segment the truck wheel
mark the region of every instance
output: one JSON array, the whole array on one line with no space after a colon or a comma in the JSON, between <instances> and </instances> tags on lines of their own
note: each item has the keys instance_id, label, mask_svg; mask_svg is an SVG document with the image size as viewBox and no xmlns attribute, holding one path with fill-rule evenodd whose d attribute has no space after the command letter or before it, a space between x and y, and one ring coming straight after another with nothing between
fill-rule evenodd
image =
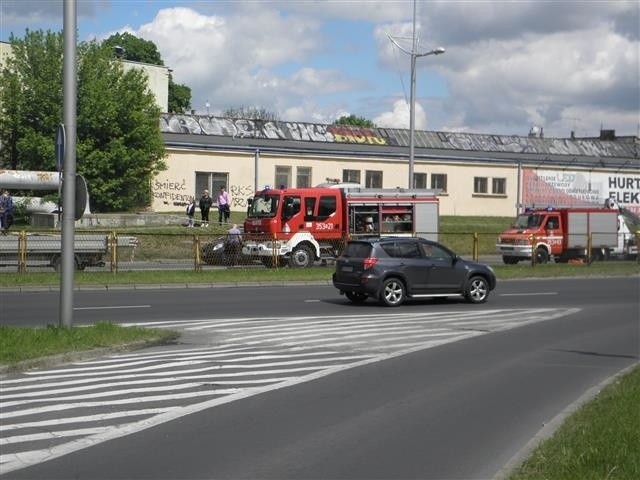
<instances>
[{"instance_id":1,"label":"truck wheel","mask_svg":"<svg viewBox=\"0 0 640 480\"><path fill-rule=\"evenodd\" d=\"M592 249L591 256L591 261L601 261L605 260L605 256L602 249L596 248L597 249Z\"/></svg>"},{"instance_id":2,"label":"truck wheel","mask_svg":"<svg viewBox=\"0 0 640 480\"><path fill-rule=\"evenodd\" d=\"M360 304L364 303L368 297L368 295L364 293L353 292L347 291L346 293L345 291L345 296L353 303Z\"/></svg>"},{"instance_id":3,"label":"truck wheel","mask_svg":"<svg viewBox=\"0 0 640 480\"><path fill-rule=\"evenodd\" d=\"M61 255L56 255L51 261L51 265L57 273L61 272L61 265L62 261L61 259ZM79 265L78 259L76 256L74 259L74 269L77 270L84 270L84 264L81 268Z\"/></svg>"},{"instance_id":4,"label":"truck wheel","mask_svg":"<svg viewBox=\"0 0 640 480\"><path fill-rule=\"evenodd\" d=\"M55 271L59 273L61 270L61 255L56 255L51 261L51 265L54 269Z\"/></svg>"},{"instance_id":5,"label":"truck wheel","mask_svg":"<svg viewBox=\"0 0 640 480\"><path fill-rule=\"evenodd\" d=\"M289 266L295 268L305 268L309 267L313 264L314 258L311 248L305 245L300 245L294 249L290 256L289 261Z\"/></svg>"},{"instance_id":6,"label":"truck wheel","mask_svg":"<svg viewBox=\"0 0 640 480\"><path fill-rule=\"evenodd\" d=\"M486 301L489 295L489 288L486 280L482 277L477 276L473 277L469 280L465 289L465 297L468 302L476 304L487 302Z\"/></svg>"},{"instance_id":7,"label":"truck wheel","mask_svg":"<svg viewBox=\"0 0 640 480\"><path fill-rule=\"evenodd\" d=\"M512 265L517 264L519 260L519 257L508 256L504 255L506 256L503 256L503 261L505 264Z\"/></svg>"},{"instance_id":8,"label":"truck wheel","mask_svg":"<svg viewBox=\"0 0 640 480\"><path fill-rule=\"evenodd\" d=\"M545 248L539 247L536 250L536 263L539 264L544 264L548 263L550 258L548 253Z\"/></svg>"},{"instance_id":9,"label":"truck wheel","mask_svg":"<svg viewBox=\"0 0 640 480\"><path fill-rule=\"evenodd\" d=\"M401 305L406 300L406 294L404 285L398 278L390 278L385 280L382 286L379 297L380 300L383 305L393 307Z\"/></svg>"}]
</instances>

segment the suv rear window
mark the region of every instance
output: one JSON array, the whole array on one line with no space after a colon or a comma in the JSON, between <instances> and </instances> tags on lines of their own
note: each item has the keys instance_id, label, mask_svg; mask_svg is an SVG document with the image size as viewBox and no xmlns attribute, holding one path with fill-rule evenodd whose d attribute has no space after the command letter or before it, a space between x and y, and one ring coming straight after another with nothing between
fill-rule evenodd
<instances>
[{"instance_id":1,"label":"suv rear window","mask_svg":"<svg viewBox=\"0 0 640 480\"><path fill-rule=\"evenodd\" d=\"M343 254L345 257L360 258L369 258L372 250L372 244L365 242L349 242Z\"/></svg>"}]
</instances>

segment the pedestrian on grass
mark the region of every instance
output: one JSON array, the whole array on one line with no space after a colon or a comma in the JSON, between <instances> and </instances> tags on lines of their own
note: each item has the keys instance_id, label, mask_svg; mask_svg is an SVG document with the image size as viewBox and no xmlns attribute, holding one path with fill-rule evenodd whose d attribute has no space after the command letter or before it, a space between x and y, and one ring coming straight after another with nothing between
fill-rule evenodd
<instances>
[{"instance_id":1,"label":"pedestrian on grass","mask_svg":"<svg viewBox=\"0 0 640 480\"><path fill-rule=\"evenodd\" d=\"M218 195L218 204L219 224L222 225L223 221L226 223L228 222L230 215L230 211L229 198L228 194L225 189L224 185L220 187L220 191Z\"/></svg>"},{"instance_id":2,"label":"pedestrian on grass","mask_svg":"<svg viewBox=\"0 0 640 480\"><path fill-rule=\"evenodd\" d=\"M205 189L199 202L199 206L201 213L201 227L209 227L209 212L212 205L212 199L209 195L209 191Z\"/></svg>"}]
</instances>

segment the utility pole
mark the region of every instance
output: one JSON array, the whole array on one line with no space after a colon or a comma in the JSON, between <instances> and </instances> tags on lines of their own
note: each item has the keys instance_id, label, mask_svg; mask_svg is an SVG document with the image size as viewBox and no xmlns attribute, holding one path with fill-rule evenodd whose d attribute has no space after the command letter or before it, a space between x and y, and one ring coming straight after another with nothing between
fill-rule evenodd
<instances>
[{"instance_id":1,"label":"utility pole","mask_svg":"<svg viewBox=\"0 0 640 480\"><path fill-rule=\"evenodd\" d=\"M389 36L390 41L395 45L404 53L410 55L411 61L411 71L410 75L411 79L410 94L410 126L409 165L408 188L413 188L414 164L415 110L415 96L416 74L416 58L431 55L439 55L445 53L445 49L441 47L436 48L432 50L423 52L418 52L419 41L416 37L416 0L414 0L413 7L413 16L412 47L410 52L398 44L393 37Z\"/></svg>"}]
</instances>

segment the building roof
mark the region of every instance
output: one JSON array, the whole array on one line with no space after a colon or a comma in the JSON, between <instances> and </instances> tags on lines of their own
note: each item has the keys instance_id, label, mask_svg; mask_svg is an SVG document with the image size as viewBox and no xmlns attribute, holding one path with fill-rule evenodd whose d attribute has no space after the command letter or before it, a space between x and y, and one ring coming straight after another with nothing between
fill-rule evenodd
<instances>
[{"instance_id":1,"label":"building roof","mask_svg":"<svg viewBox=\"0 0 640 480\"><path fill-rule=\"evenodd\" d=\"M305 153L312 155L332 155L382 157L407 157L410 131L406 129L370 128L283 121L239 119L179 114L161 114L160 127L167 146L190 148L255 150ZM607 140L596 138L546 138L539 136L514 136L424 131L414 131L415 159L456 161L465 162L475 161L506 163L522 162L548 167L553 165L628 170L640 169L638 137L617 138L608 131Z\"/></svg>"}]
</instances>

